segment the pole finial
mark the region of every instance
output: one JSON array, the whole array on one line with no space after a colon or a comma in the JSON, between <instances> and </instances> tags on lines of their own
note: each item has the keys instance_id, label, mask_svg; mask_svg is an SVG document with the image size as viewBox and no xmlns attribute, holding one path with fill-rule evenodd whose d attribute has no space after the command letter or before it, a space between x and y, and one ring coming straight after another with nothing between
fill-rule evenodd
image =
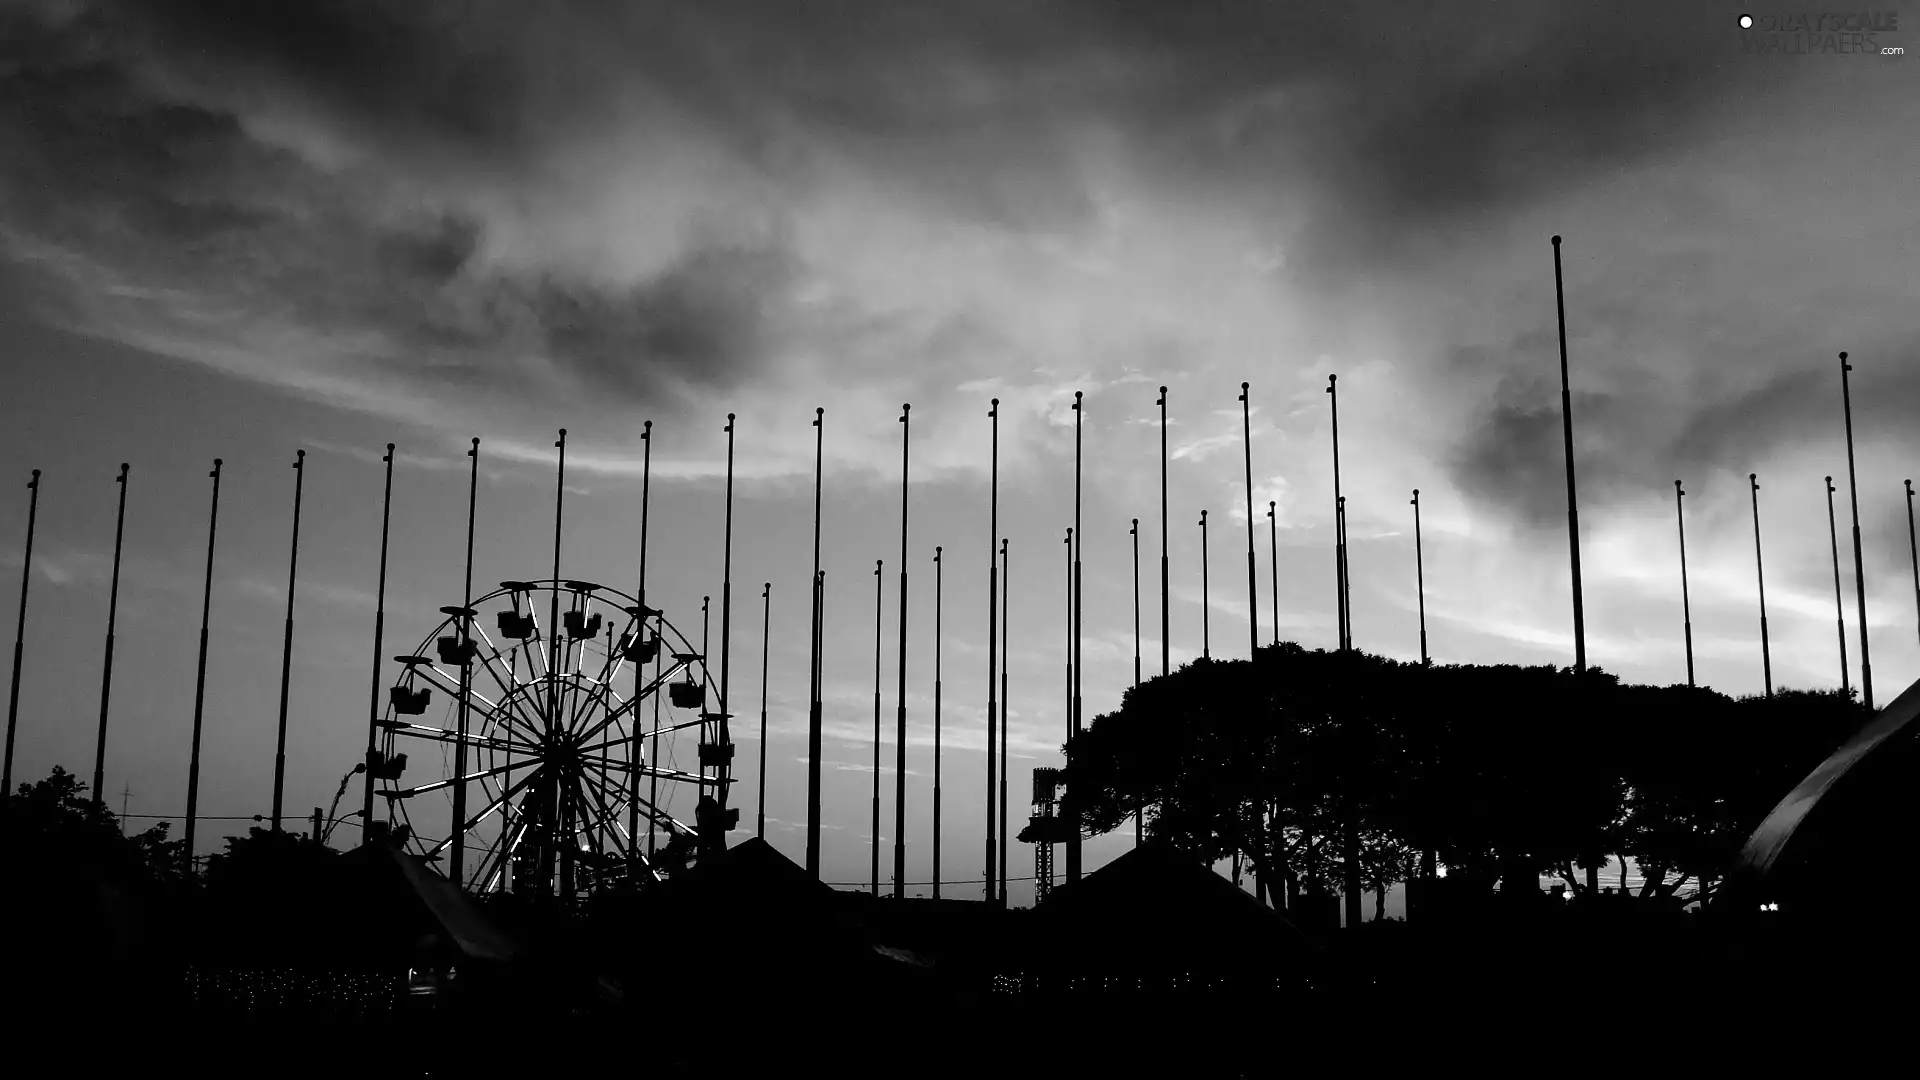
<instances>
[{"instance_id":1,"label":"pole finial","mask_svg":"<svg viewBox=\"0 0 1920 1080\"><path fill-rule=\"evenodd\" d=\"M208 475L217 477L223 465L223 458L216 457L213 463L214 468ZM35 474L36 480L39 474L39 471L35 469Z\"/></svg>"},{"instance_id":2,"label":"pole finial","mask_svg":"<svg viewBox=\"0 0 1920 1080\"><path fill-rule=\"evenodd\" d=\"M119 474L116 478L116 482L125 483L130 470L130 463L122 462L120 466L120 470Z\"/></svg>"},{"instance_id":3,"label":"pole finial","mask_svg":"<svg viewBox=\"0 0 1920 1080\"><path fill-rule=\"evenodd\" d=\"M642 438L644 442L650 440L650 434L653 423L650 419L643 422L643 429Z\"/></svg>"},{"instance_id":4,"label":"pole finial","mask_svg":"<svg viewBox=\"0 0 1920 1080\"><path fill-rule=\"evenodd\" d=\"M302 469L305 455L304 449L296 449L296 459L292 467L296 469Z\"/></svg>"},{"instance_id":5,"label":"pole finial","mask_svg":"<svg viewBox=\"0 0 1920 1080\"><path fill-rule=\"evenodd\" d=\"M31 470L31 478L28 486L30 489L37 488L38 481L41 475L41 470L37 468Z\"/></svg>"},{"instance_id":6,"label":"pole finial","mask_svg":"<svg viewBox=\"0 0 1920 1080\"><path fill-rule=\"evenodd\" d=\"M770 594L771 582L767 582L763 584L763 599L768 597Z\"/></svg>"},{"instance_id":7,"label":"pole finial","mask_svg":"<svg viewBox=\"0 0 1920 1080\"><path fill-rule=\"evenodd\" d=\"M1562 242L1562 237L1557 234L1552 236L1551 241L1552 245L1556 247L1560 246Z\"/></svg>"},{"instance_id":8,"label":"pole finial","mask_svg":"<svg viewBox=\"0 0 1920 1080\"><path fill-rule=\"evenodd\" d=\"M812 422L812 426L819 427L823 426L824 407L816 407L816 417Z\"/></svg>"}]
</instances>

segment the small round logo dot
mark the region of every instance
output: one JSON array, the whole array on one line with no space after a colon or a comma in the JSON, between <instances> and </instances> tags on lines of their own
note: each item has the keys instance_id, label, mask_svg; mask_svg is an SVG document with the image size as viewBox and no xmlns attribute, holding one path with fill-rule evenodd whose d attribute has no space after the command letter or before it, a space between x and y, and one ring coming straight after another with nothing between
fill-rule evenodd
<instances>
[{"instance_id":1,"label":"small round logo dot","mask_svg":"<svg viewBox=\"0 0 1920 1080\"><path fill-rule=\"evenodd\" d=\"M1744 29L1748 29L1752 27L1754 22L1752 16L1743 14L1738 18L1739 26Z\"/></svg>"}]
</instances>

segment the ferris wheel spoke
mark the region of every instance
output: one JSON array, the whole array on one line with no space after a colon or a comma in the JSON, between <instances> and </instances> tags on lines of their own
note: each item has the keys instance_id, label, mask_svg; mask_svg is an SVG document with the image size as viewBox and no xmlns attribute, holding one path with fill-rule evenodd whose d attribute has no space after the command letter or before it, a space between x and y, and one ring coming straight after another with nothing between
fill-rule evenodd
<instances>
[{"instance_id":1,"label":"ferris wheel spoke","mask_svg":"<svg viewBox=\"0 0 1920 1080\"><path fill-rule=\"evenodd\" d=\"M655 676L644 688L600 719L597 723L578 733L577 738L583 741L593 737L639 706L644 700L655 694L675 676L690 666L690 661L675 659L673 663Z\"/></svg>"},{"instance_id":2,"label":"ferris wheel spoke","mask_svg":"<svg viewBox=\"0 0 1920 1080\"><path fill-rule=\"evenodd\" d=\"M694 835L695 829L679 821L648 800L628 795L632 800L632 804L640 809L641 814L648 818L650 824L663 824L669 833Z\"/></svg>"},{"instance_id":3,"label":"ferris wheel spoke","mask_svg":"<svg viewBox=\"0 0 1920 1080\"><path fill-rule=\"evenodd\" d=\"M583 834L596 837L611 821L618 830L617 822L619 802L616 798L615 806L609 807L603 797L607 787L589 773L583 772L580 776L580 790L591 795L595 804L599 807L601 814L599 818L589 823L583 823L575 835ZM598 854L605 854L602 849Z\"/></svg>"},{"instance_id":4,"label":"ferris wheel spoke","mask_svg":"<svg viewBox=\"0 0 1920 1080\"><path fill-rule=\"evenodd\" d=\"M463 739L456 730L440 728L389 720L382 722L388 731L443 743L457 743L463 741L471 746L511 753L515 750L537 754L541 749L539 744L476 734L469 732Z\"/></svg>"},{"instance_id":5,"label":"ferris wheel spoke","mask_svg":"<svg viewBox=\"0 0 1920 1080\"><path fill-rule=\"evenodd\" d=\"M530 775L508 788L490 802L485 808L462 824L459 830L459 835L473 832L476 826L490 816L514 795L534 780L540 770L536 768ZM430 855L436 855L443 849L453 843L451 835L430 850Z\"/></svg>"},{"instance_id":6,"label":"ferris wheel spoke","mask_svg":"<svg viewBox=\"0 0 1920 1080\"><path fill-rule=\"evenodd\" d=\"M539 730L533 718L521 711L519 702L525 695L521 692L525 685L519 681L516 668L508 657L509 668L508 677L504 680L493 663L506 657L483 629L476 624L474 628L479 632L480 640L485 643L491 655L480 655L483 665L501 692L502 700L510 705L522 720L526 721L529 728Z\"/></svg>"},{"instance_id":7,"label":"ferris wheel spoke","mask_svg":"<svg viewBox=\"0 0 1920 1080\"><path fill-rule=\"evenodd\" d=\"M601 704L606 706L606 712L610 713L619 706L614 704L616 699L611 682L594 685L574 707L568 723L567 732L570 736L577 734L583 726L583 722L591 713L593 706Z\"/></svg>"},{"instance_id":8,"label":"ferris wheel spoke","mask_svg":"<svg viewBox=\"0 0 1920 1080\"><path fill-rule=\"evenodd\" d=\"M581 746L583 751L603 750L614 748L637 741L641 741L704 725L707 721L703 719L695 719L676 724L665 725L612 739L607 742Z\"/></svg>"},{"instance_id":9,"label":"ferris wheel spoke","mask_svg":"<svg viewBox=\"0 0 1920 1080\"><path fill-rule=\"evenodd\" d=\"M457 702L462 696L460 681L443 672L435 665L418 665L413 669ZM470 702L479 706L485 717L501 720L503 728L510 723L512 713L476 690L469 679L465 693Z\"/></svg>"},{"instance_id":10,"label":"ferris wheel spoke","mask_svg":"<svg viewBox=\"0 0 1920 1080\"><path fill-rule=\"evenodd\" d=\"M606 771L625 773L637 771L640 775L697 784L704 787L711 787L735 783L732 779L725 780L682 771L643 765L636 766L623 760L609 758L606 763Z\"/></svg>"},{"instance_id":11,"label":"ferris wheel spoke","mask_svg":"<svg viewBox=\"0 0 1920 1080\"><path fill-rule=\"evenodd\" d=\"M380 793L391 799L407 799L419 795L451 787L461 778L450 778L407 789L381 791ZM463 777L469 783L504 773L514 769L529 768L529 762L520 762L501 765Z\"/></svg>"}]
</instances>

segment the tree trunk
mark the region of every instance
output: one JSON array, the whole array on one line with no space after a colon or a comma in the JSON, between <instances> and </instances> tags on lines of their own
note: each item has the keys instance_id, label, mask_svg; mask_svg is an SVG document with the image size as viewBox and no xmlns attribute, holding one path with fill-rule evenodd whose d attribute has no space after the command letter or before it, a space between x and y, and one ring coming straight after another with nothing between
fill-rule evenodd
<instances>
[{"instance_id":1,"label":"tree trunk","mask_svg":"<svg viewBox=\"0 0 1920 1080\"><path fill-rule=\"evenodd\" d=\"M1376 900L1374 922L1384 921L1384 914L1387 890L1387 886L1383 884L1376 892Z\"/></svg>"}]
</instances>

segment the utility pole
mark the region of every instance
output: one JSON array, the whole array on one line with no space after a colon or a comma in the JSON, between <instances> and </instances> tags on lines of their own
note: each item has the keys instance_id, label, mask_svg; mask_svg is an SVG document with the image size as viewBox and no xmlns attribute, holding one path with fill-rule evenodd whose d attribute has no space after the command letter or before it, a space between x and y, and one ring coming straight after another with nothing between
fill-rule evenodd
<instances>
[{"instance_id":1,"label":"utility pole","mask_svg":"<svg viewBox=\"0 0 1920 1080\"><path fill-rule=\"evenodd\" d=\"M1772 697L1770 667L1770 657L1764 587L1764 577L1761 550L1760 523L1757 500L1757 474L1750 473L1756 555L1756 568L1759 594L1761 643L1763 656L1763 675L1766 697Z\"/></svg>"},{"instance_id":2,"label":"utility pole","mask_svg":"<svg viewBox=\"0 0 1920 1080\"><path fill-rule=\"evenodd\" d=\"M1844 609L1837 541L1837 527L1833 499L1835 491L1832 476L1824 477L1830 532L1830 546L1832 557L1833 575L1836 603L1836 620L1842 692L1850 695L1844 624Z\"/></svg>"},{"instance_id":3,"label":"utility pole","mask_svg":"<svg viewBox=\"0 0 1920 1080\"><path fill-rule=\"evenodd\" d=\"M1570 394L1561 263L1561 236L1555 234L1552 239L1554 256L1558 334L1562 391L1563 431L1568 499L1569 534L1576 658L1575 669L1583 673L1586 667L1583 595L1582 585Z\"/></svg>"},{"instance_id":4,"label":"utility pole","mask_svg":"<svg viewBox=\"0 0 1920 1080\"><path fill-rule=\"evenodd\" d=\"M1348 624L1347 593L1345 585L1345 554L1344 499L1341 493L1341 478L1339 460L1337 393L1337 374L1330 374L1326 391L1330 399L1331 439L1335 509L1334 524L1335 530L1337 635L1338 649L1344 652L1350 645Z\"/></svg>"},{"instance_id":5,"label":"utility pole","mask_svg":"<svg viewBox=\"0 0 1920 1080\"><path fill-rule=\"evenodd\" d=\"M109 614L105 642L100 711L95 760L91 789L96 803L104 809L104 761L106 745L117 614L117 597L120 573L129 464L122 462L116 480L119 490L109 603ZM0 789L0 798L9 793L4 789Z\"/></svg>"},{"instance_id":6,"label":"utility pole","mask_svg":"<svg viewBox=\"0 0 1920 1080\"><path fill-rule=\"evenodd\" d=\"M1138 688L1141 674L1139 558L1138 518L1133 518L1129 533L1132 551L1133 583L1133 602L1134 658L1133 687ZM1143 839L1143 810L1136 808L1135 819L1135 840L1137 848Z\"/></svg>"},{"instance_id":7,"label":"utility pole","mask_svg":"<svg viewBox=\"0 0 1920 1080\"><path fill-rule=\"evenodd\" d=\"M727 833L737 820L737 810L729 811L731 778L730 761L734 751L730 736L731 700L729 689L730 667L731 563L731 540L733 517L733 482L736 414L729 412L725 429L728 439L723 554L723 571L720 708L717 715L716 752L717 801L720 813L716 820L716 832L708 841L716 854L725 851Z\"/></svg>"},{"instance_id":8,"label":"utility pole","mask_svg":"<svg viewBox=\"0 0 1920 1080\"><path fill-rule=\"evenodd\" d=\"M29 482L30 502L26 546L24 554L13 660L5 750L4 768L0 770L0 798L10 798L13 794L12 774L23 654L24 631L32 558L32 550L37 522L37 503L41 470L33 468Z\"/></svg>"},{"instance_id":9,"label":"utility pole","mask_svg":"<svg viewBox=\"0 0 1920 1080\"><path fill-rule=\"evenodd\" d=\"M274 776L271 822L272 832L281 832L281 827L285 766L286 729L288 713L295 590L299 539L299 529L304 477L304 449L298 449L293 467L296 473L296 480L286 612L284 624L283 657Z\"/></svg>"},{"instance_id":10,"label":"utility pole","mask_svg":"<svg viewBox=\"0 0 1920 1080\"><path fill-rule=\"evenodd\" d=\"M643 476L642 511L639 562L639 577L636 593L637 604L635 642L644 641L649 612L646 597L647 557L650 509L651 419L643 423ZM643 765L655 764L643 756L643 742L636 722L628 749L629 765L628 841L632 855L637 857L639 852L639 781ZM636 658L634 674L636 688L644 685L643 669L644 660ZM653 815L654 807L650 801L648 818L649 838L651 842L654 825ZM657 657L661 647L660 636L656 627L653 649ZM637 866L630 866L629 879L636 877ZM637 858L630 858L630 864L637 863ZM503 858L503 865L511 861Z\"/></svg>"},{"instance_id":11,"label":"utility pole","mask_svg":"<svg viewBox=\"0 0 1920 1080\"><path fill-rule=\"evenodd\" d=\"M1852 528L1859 624L1863 703L1869 711L1874 709L1862 550L1858 506L1858 492L1851 418L1850 385L1848 373L1853 369L1847 361L1848 353L1839 353L1843 391L1843 405L1848 453L1848 469L1851 498Z\"/></svg>"}]
</instances>

